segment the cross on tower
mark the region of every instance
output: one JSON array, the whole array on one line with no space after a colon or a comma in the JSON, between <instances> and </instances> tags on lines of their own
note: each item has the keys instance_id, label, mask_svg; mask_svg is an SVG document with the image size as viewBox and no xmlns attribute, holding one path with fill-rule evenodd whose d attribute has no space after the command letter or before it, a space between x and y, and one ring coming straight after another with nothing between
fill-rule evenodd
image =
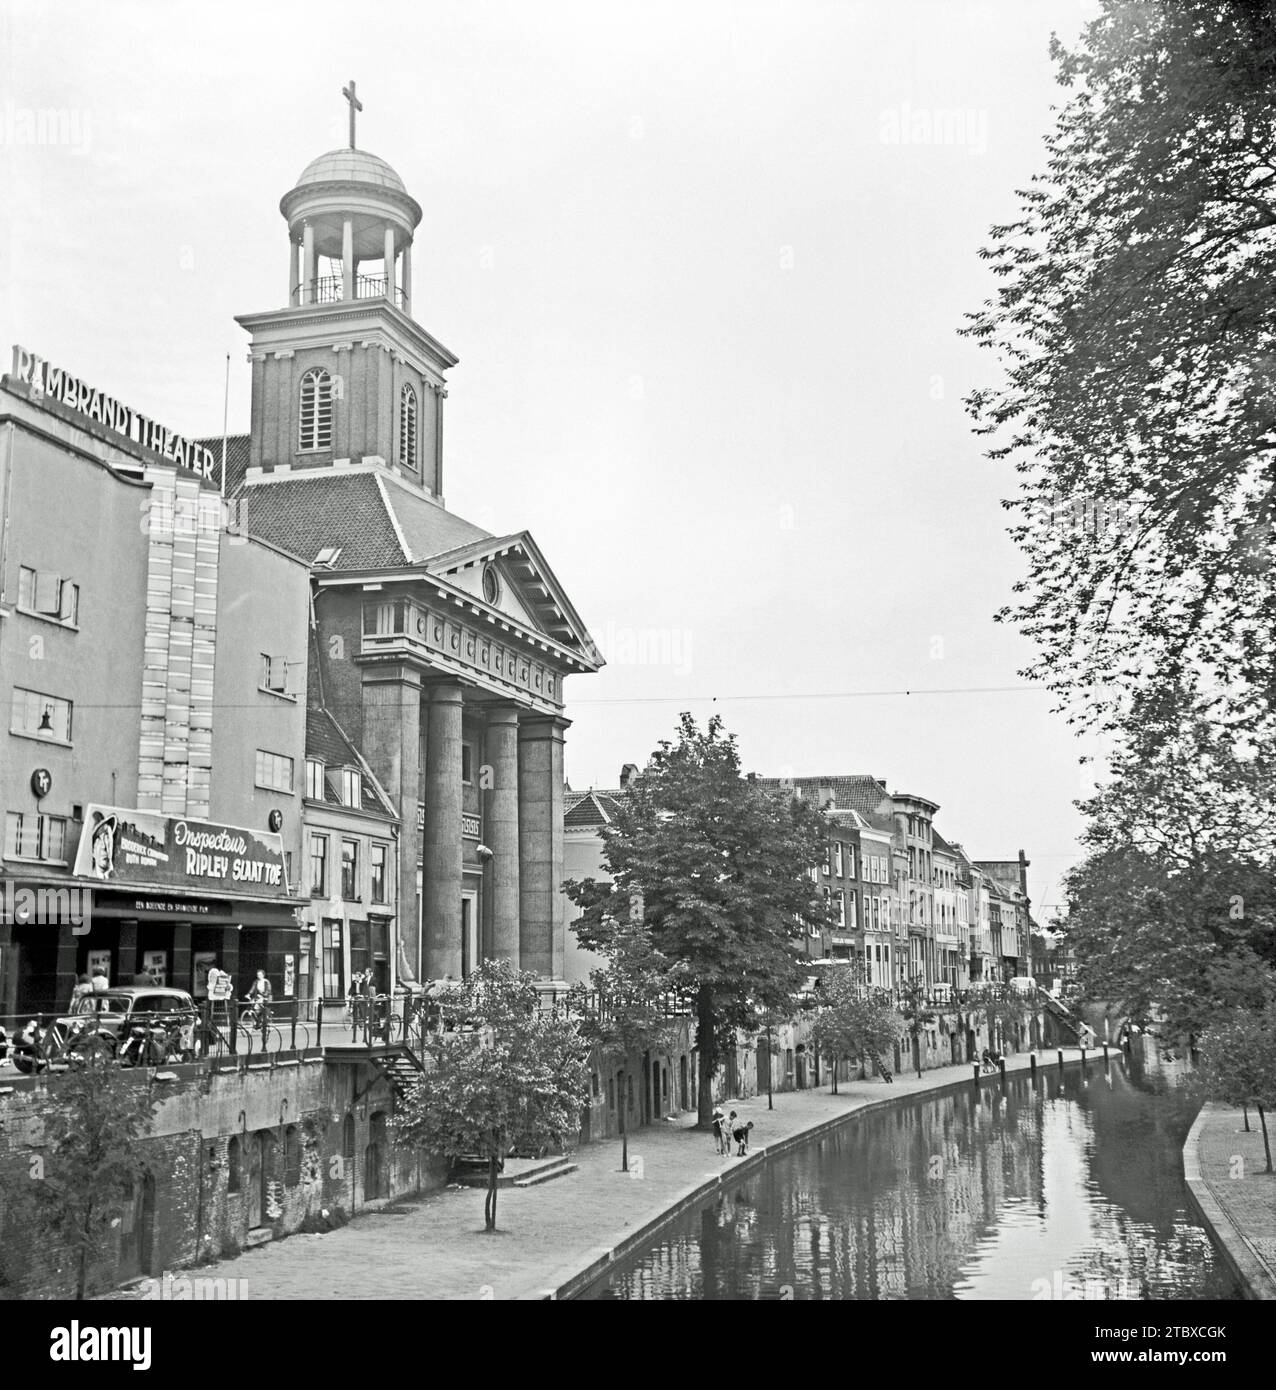
<instances>
[{"instance_id":1,"label":"cross on tower","mask_svg":"<svg viewBox=\"0 0 1276 1390\"><path fill-rule=\"evenodd\" d=\"M349 144L351 149L355 149L355 130L356 112L363 109L362 102L357 99L355 81L351 79L348 86L342 88L342 94L348 102L350 107L349 114Z\"/></svg>"}]
</instances>

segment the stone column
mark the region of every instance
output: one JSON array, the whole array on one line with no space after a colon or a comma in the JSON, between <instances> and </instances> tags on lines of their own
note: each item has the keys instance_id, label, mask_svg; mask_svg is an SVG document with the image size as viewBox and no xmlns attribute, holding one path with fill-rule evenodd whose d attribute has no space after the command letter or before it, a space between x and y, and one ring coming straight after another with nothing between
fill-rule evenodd
<instances>
[{"instance_id":1,"label":"stone column","mask_svg":"<svg viewBox=\"0 0 1276 1390\"><path fill-rule=\"evenodd\" d=\"M517 967L520 959L519 731L519 713L514 707L496 707L488 714L486 751L491 767L491 784L486 793L484 840L492 852L488 897L491 905L491 954L494 959L509 961Z\"/></svg>"},{"instance_id":2,"label":"stone column","mask_svg":"<svg viewBox=\"0 0 1276 1390\"><path fill-rule=\"evenodd\" d=\"M419 673L410 666L375 665L364 670L362 686L362 751L397 810L401 821L397 850L398 909L395 928L411 970L419 977L421 969L420 934L416 911L415 889L418 855L417 807L421 783L421 747L422 691ZM334 858L329 872L339 873L339 860Z\"/></svg>"},{"instance_id":3,"label":"stone column","mask_svg":"<svg viewBox=\"0 0 1276 1390\"><path fill-rule=\"evenodd\" d=\"M411 310L412 281L411 272L411 242L404 244L401 254L402 306L404 312L410 314Z\"/></svg>"},{"instance_id":4,"label":"stone column","mask_svg":"<svg viewBox=\"0 0 1276 1390\"><path fill-rule=\"evenodd\" d=\"M565 966L566 910L560 889L563 878L563 744L567 720L550 716L523 717L519 725L518 808L520 859L520 967L550 979L562 979Z\"/></svg>"},{"instance_id":5,"label":"stone column","mask_svg":"<svg viewBox=\"0 0 1276 1390\"><path fill-rule=\"evenodd\" d=\"M342 249L343 299L348 301L354 298L354 263L352 218L346 217L343 223Z\"/></svg>"},{"instance_id":6,"label":"stone column","mask_svg":"<svg viewBox=\"0 0 1276 1390\"><path fill-rule=\"evenodd\" d=\"M313 226L307 221L303 228L303 281L300 299L302 303L314 303L315 255Z\"/></svg>"},{"instance_id":7,"label":"stone column","mask_svg":"<svg viewBox=\"0 0 1276 1390\"><path fill-rule=\"evenodd\" d=\"M292 240L290 231L289 238L288 306L293 307L298 304L298 263L297 246Z\"/></svg>"},{"instance_id":8,"label":"stone column","mask_svg":"<svg viewBox=\"0 0 1276 1390\"><path fill-rule=\"evenodd\" d=\"M387 225L384 234L384 258L385 295L392 305L395 300L395 236L393 226Z\"/></svg>"},{"instance_id":9,"label":"stone column","mask_svg":"<svg viewBox=\"0 0 1276 1390\"><path fill-rule=\"evenodd\" d=\"M423 846L423 910L427 977L438 979L446 975L461 979L462 805L461 753L462 741L462 690L458 684L448 683L432 687L429 706L425 788L425 832Z\"/></svg>"}]
</instances>

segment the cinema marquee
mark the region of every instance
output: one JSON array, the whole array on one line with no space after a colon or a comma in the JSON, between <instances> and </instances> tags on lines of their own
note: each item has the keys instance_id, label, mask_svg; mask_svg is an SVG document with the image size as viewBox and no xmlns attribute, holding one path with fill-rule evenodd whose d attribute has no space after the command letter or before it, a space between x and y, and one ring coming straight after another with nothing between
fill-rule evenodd
<instances>
[{"instance_id":1,"label":"cinema marquee","mask_svg":"<svg viewBox=\"0 0 1276 1390\"><path fill-rule=\"evenodd\" d=\"M214 478L214 457L211 450L186 439L19 345L13 347L13 377L27 386L36 399L47 396L116 433L211 482Z\"/></svg>"}]
</instances>

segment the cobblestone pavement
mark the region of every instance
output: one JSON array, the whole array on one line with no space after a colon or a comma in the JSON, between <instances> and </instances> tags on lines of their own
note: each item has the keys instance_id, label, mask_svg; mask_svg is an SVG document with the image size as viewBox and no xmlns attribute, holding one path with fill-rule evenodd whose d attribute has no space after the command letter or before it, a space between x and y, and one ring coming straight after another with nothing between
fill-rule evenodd
<instances>
[{"instance_id":1,"label":"cobblestone pavement","mask_svg":"<svg viewBox=\"0 0 1276 1390\"><path fill-rule=\"evenodd\" d=\"M1276 1174L1267 1174L1264 1144L1257 1115L1250 1110L1250 1132L1245 1132L1242 1111L1215 1105L1210 1108L1197 1136L1197 1153L1201 1179L1258 1260L1253 1271L1261 1278L1264 1271L1270 1287L1265 1297L1276 1298ZM1267 1117L1272 1146L1276 1151L1276 1117ZM1220 1231L1216 1233L1226 1241L1232 1233Z\"/></svg>"},{"instance_id":2,"label":"cobblestone pavement","mask_svg":"<svg viewBox=\"0 0 1276 1390\"><path fill-rule=\"evenodd\" d=\"M588 1144L572 1156L579 1171L535 1187L500 1190L496 1233L483 1232L483 1189L455 1188L393 1201L394 1214L367 1213L338 1230L323 1235L296 1235L188 1273L193 1276L240 1281L240 1296L252 1299L511 1299L544 1297L603 1250L610 1250L692 1194L701 1183L741 1160L717 1155L711 1135L694 1129L694 1112L658 1124L637 1130L629 1138L630 1173L620 1172L621 1144L617 1138ZM922 1080L902 1075L889 1085L879 1079L842 1083L838 1096L823 1088L776 1094L771 1112L765 1096L727 1103L744 1121L753 1120L753 1152L878 1101L933 1090L972 1078L969 1064L927 1071ZM1029 1068L1025 1054L1007 1058L1008 1073ZM982 1084L995 1087L998 1078L988 1075ZM1064 1049L1067 1059L1077 1059L1077 1049ZM1051 1051L1042 1062L1055 1062Z\"/></svg>"}]
</instances>

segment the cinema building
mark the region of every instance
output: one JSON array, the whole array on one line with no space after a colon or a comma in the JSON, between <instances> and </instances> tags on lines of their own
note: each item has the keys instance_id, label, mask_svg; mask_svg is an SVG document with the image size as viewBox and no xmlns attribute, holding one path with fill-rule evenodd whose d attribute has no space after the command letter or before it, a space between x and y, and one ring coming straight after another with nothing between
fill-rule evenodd
<instances>
[{"instance_id":1,"label":"cinema building","mask_svg":"<svg viewBox=\"0 0 1276 1390\"><path fill-rule=\"evenodd\" d=\"M0 691L6 722L0 730L0 1016L66 1007L77 975L101 964L112 983L131 983L138 974L196 992L213 960L245 984L259 967L268 970L278 997L294 984L299 946L296 879L300 856L308 590L308 567L268 541L238 533L217 489L218 460L198 442L181 438L55 365L19 347L0 388Z\"/></svg>"},{"instance_id":2,"label":"cinema building","mask_svg":"<svg viewBox=\"0 0 1276 1390\"><path fill-rule=\"evenodd\" d=\"M252 377L250 432L232 440L229 491L251 536L303 558L311 570L316 655L312 694L363 759L399 819L390 875L398 886L397 943L384 943L393 966L419 978L465 977L484 958L506 959L553 982L565 978L566 923L562 897L565 681L602 665L590 636L535 541L525 529L494 536L445 508L443 422L448 373L458 359L417 321L411 253L422 210L388 163L353 146L319 156L280 202L290 250L278 306L237 319L248 334ZM369 948L376 966L378 932L369 929ZM331 901L331 884L309 890Z\"/></svg>"}]
</instances>

